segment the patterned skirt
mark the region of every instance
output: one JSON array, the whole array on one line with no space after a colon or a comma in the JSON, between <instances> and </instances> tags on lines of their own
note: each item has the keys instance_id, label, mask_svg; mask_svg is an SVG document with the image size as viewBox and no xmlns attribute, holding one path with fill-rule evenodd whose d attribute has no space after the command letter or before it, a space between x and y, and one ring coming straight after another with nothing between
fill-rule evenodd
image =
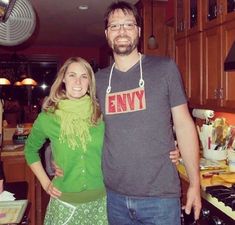
<instances>
[{"instance_id":1,"label":"patterned skirt","mask_svg":"<svg viewBox=\"0 0 235 225\"><path fill-rule=\"evenodd\" d=\"M49 203L47 209L46 215L44 221L44 225L108 225L106 206L106 197L102 197L100 198L89 202L73 205L72 205L68 203L57 199L51 198Z\"/></svg>"}]
</instances>

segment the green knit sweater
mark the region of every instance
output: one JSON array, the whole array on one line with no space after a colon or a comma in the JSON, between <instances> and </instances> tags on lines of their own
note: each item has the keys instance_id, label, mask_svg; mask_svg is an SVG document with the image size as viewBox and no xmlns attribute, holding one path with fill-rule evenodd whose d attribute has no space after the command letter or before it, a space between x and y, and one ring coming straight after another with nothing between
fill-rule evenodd
<instances>
[{"instance_id":1,"label":"green knit sweater","mask_svg":"<svg viewBox=\"0 0 235 225\"><path fill-rule=\"evenodd\" d=\"M64 177L58 177L53 179L53 183L62 193L62 201L64 197L67 202L76 201L74 196L83 201L96 198L99 195L104 194L104 187L101 166L101 156L103 143L104 127L104 123L99 121L99 124L90 128L91 141L87 145L87 151L78 148L74 149L69 148L68 144L59 142L60 126L60 122L56 120L54 114L42 112L35 121L29 136L26 142L25 148L24 150L27 163L30 164L40 161L39 150L48 138L51 142L53 158L57 165L64 171Z\"/></svg>"}]
</instances>

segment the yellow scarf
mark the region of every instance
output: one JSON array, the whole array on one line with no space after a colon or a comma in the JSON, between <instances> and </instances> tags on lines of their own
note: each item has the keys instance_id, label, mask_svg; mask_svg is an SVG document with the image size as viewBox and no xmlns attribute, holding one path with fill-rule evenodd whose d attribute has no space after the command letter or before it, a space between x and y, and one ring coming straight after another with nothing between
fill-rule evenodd
<instances>
[{"instance_id":1,"label":"yellow scarf","mask_svg":"<svg viewBox=\"0 0 235 225\"><path fill-rule=\"evenodd\" d=\"M55 112L59 119L60 119L61 127L59 139L61 143L67 142L69 147L74 150L75 148L80 147L85 151L87 150L87 144L91 139L89 129L91 125L91 121L92 106L90 97L86 95L80 99L72 100L68 99L62 100L58 103L58 108Z\"/></svg>"}]
</instances>

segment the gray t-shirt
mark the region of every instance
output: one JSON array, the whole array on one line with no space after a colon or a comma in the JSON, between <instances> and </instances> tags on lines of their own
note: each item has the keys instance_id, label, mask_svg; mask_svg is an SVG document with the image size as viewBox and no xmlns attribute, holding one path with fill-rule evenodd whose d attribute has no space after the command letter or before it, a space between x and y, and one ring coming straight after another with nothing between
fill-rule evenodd
<instances>
[{"instance_id":1,"label":"gray t-shirt","mask_svg":"<svg viewBox=\"0 0 235 225\"><path fill-rule=\"evenodd\" d=\"M183 104L187 103L184 90L179 72L174 62L168 58L158 57L142 56L143 77L145 84L143 89L139 90L140 69L139 62L126 72L122 72L114 68L111 80L111 92L107 102L105 99L111 67L101 70L96 73L97 93L105 123L105 137L102 162L102 166L104 177L104 181L107 188L119 193L131 196L144 197L152 196L165 197L180 197L180 185L177 171L175 166L169 158L169 152L175 148L172 129L171 114L171 108Z\"/></svg>"}]
</instances>

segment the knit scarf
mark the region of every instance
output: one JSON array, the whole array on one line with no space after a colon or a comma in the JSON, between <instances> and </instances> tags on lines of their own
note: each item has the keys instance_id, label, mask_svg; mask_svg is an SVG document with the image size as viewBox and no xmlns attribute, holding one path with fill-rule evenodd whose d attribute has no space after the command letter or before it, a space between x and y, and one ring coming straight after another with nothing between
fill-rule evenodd
<instances>
[{"instance_id":1,"label":"knit scarf","mask_svg":"<svg viewBox=\"0 0 235 225\"><path fill-rule=\"evenodd\" d=\"M69 147L74 150L75 148L79 147L83 149L83 151L87 151L87 144L91 139L89 128L91 125L91 121L90 121L92 110L90 97L86 95L80 99L72 100L67 99L65 100L61 100L58 104L58 108L55 112L59 119L61 126L60 134L59 139L62 144L67 142Z\"/></svg>"}]
</instances>

